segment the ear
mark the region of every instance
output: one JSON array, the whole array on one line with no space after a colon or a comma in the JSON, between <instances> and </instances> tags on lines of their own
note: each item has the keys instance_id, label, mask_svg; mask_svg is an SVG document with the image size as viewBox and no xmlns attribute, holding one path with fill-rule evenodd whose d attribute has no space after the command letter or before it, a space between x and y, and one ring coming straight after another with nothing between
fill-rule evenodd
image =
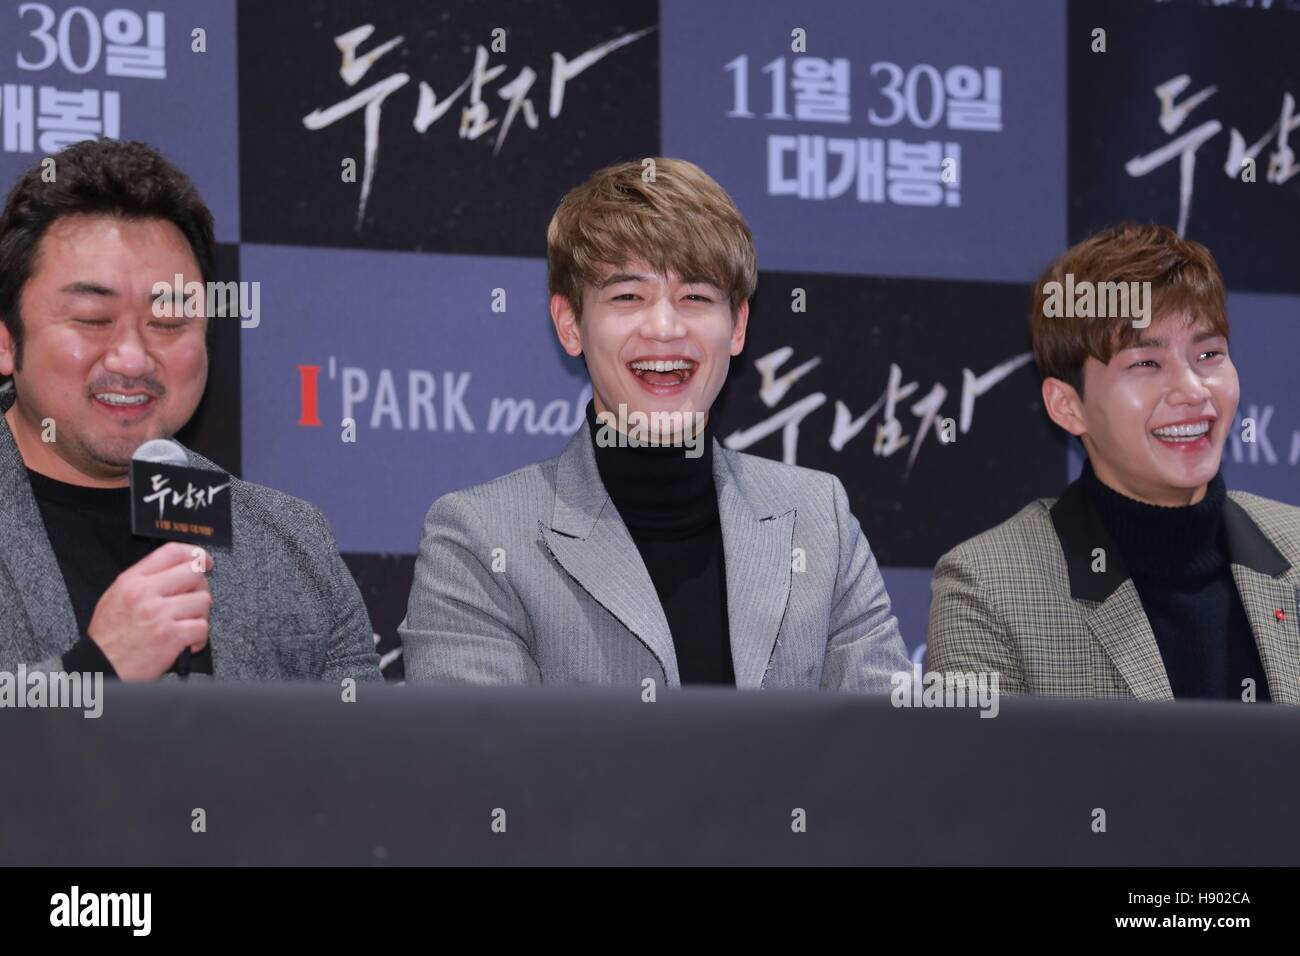
<instances>
[{"instance_id":1,"label":"ear","mask_svg":"<svg viewBox=\"0 0 1300 956\"><path fill-rule=\"evenodd\" d=\"M550 302L550 313L560 344L569 356L578 357L583 352L578 324L578 319L571 304L567 298L557 293L552 296Z\"/></svg>"},{"instance_id":2,"label":"ear","mask_svg":"<svg viewBox=\"0 0 1300 956\"><path fill-rule=\"evenodd\" d=\"M730 356L736 356L743 350L747 331L747 320L749 312L749 300L741 300L734 320L730 346Z\"/></svg>"},{"instance_id":3,"label":"ear","mask_svg":"<svg viewBox=\"0 0 1300 956\"><path fill-rule=\"evenodd\" d=\"M16 366L16 355L15 344L7 326L0 321L0 376L13 376Z\"/></svg>"},{"instance_id":4,"label":"ear","mask_svg":"<svg viewBox=\"0 0 1300 956\"><path fill-rule=\"evenodd\" d=\"M1079 437L1087 432L1082 410L1082 400L1075 388L1062 380L1048 376L1042 383L1042 396L1045 408L1052 421L1072 435Z\"/></svg>"}]
</instances>

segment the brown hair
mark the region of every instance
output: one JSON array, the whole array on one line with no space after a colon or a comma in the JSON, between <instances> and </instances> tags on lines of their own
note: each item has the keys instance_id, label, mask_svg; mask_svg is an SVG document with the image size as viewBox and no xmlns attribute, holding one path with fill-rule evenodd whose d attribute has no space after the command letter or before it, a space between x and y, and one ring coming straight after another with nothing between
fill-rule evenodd
<instances>
[{"instance_id":1,"label":"brown hair","mask_svg":"<svg viewBox=\"0 0 1300 956\"><path fill-rule=\"evenodd\" d=\"M734 317L741 302L752 296L757 283L757 262L750 230L728 193L700 167L683 160L658 157L653 160L653 178L642 178L649 165L641 160L606 167L566 194L552 217L547 233L548 285L550 293L564 296L580 319L583 284L599 282L603 267L618 267L636 258L644 261L659 274L674 272L684 280L713 283L728 296Z\"/></svg>"},{"instance_id":2,"label":"brown hair","mask_svg":"<svg viewBox=\"0 0 1300 956\"><path fill-rule=\"evenodd\" d=\"M215 244L212 215L188 177L146 143L106 139L81 141L54 154L56 177L51 181L44 180L44 159L23 173L8 195L0 222L0 317L14 341L17 365L21 366L22 328L19 307L21 290L33 271L40 240L58 218L77 215L109 215L132 219L160 218L172 222L187 239L205 281L213 277Z\"/></svg>"},{"instance_id":3,"label":"brown hair","mask_svg":"<svg viewBox=\"0 0 1300 956\"><path fill-rule=\"evenodd\" d=\"M1029 320L1031 341L1036 364L1042 377L1055 377L1071 385L1082 395L1083 366L1089 355L1105 364L1119 351L1136 343L1145 330L1133 327L1131 317L1115 316L1104 318L1050 317L1045 314L1049 283L1066 284L1066 275L1073 275L1075 286L1087 280L1097 286L1103 283L1151 282L1150 315L1153 322L1172 314L1185 313L1188 323L1207 321L1215 331L1226 339L1229 333L1224 282L1214 258L1203 244L1181 238L1167 226L1126 222L1097 233L1069 248L1042 273L1032 291Z\"/></svg>"}]
</instances>

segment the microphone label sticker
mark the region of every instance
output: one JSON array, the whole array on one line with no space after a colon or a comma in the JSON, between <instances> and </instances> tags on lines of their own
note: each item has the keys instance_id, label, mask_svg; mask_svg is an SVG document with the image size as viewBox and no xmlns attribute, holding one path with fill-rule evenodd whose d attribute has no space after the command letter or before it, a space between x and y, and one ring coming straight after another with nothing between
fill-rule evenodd
<instances>
[{"instance_id":1,"label":"microphone label sticker","mask_svg":"<svg viewBox=\"0 0 1300 956\"><path fill-rule=\"evenodd\" d=\"M231 505L229 496L230 478L226 473L193 467L145 461L133 461L131 467L131 513L133 534L142 537L202 544L230 545L232 541Z\"/></svg>"}]
</instances>

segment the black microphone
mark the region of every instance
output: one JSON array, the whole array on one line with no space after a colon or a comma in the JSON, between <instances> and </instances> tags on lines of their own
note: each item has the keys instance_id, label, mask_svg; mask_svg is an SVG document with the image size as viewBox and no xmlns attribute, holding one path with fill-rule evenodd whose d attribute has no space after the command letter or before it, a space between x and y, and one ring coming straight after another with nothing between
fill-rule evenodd
<instances>
[{"instance_id":1,"label":"black microphone","mask_svg":"<svg viewBox=\"0 0 1300 956\"><path fill-rule=\"evenodd\" d=\"M133 454L130 475L132 533L141 537L205 544L213 540L230 542L231 514L228 490L229 476L223 473L190 467L188 454L180 444L170 439L154 439L141 444ZM187 646L172 665L179 677L188 677L193 665L193 653Z\"/></svg>"}]
</instances>

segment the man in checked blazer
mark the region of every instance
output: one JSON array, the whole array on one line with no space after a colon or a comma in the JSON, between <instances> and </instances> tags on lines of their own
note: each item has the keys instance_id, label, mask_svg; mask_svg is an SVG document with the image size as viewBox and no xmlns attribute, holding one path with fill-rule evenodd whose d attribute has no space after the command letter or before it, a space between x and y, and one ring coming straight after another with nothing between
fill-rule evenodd
<instances>
[{"instance_id":1,"label":"man in checked blazer","mask_svg":"<svg viewBox=\"0 0 1300 956\"><path fill-rule=\"evenodd\" d=\"M1228 324L1223 279L1209 251L1164 227L1123 224L1073 246L1046 271L1035 288L1029 323L1046 412L1065 431L1079 438L1088 456L1081 476L1056 499L1035 500L1006 522L954 548L935 566L926 666L932 671L1000 672L1000 688L1012 693L1161 700L1203 698L1300 704L1300 508L1225 488L1219 469L1223 447L1237 409L1240 383L1228 353ZM1102 310L1103 282L1127 283L1129 308ZM1061 289L1077 290L1081 308L1059 309Z\"/></svg>"},{"instance_id":2,"label":"man in checked blazer","mask_svg":"<svg viewBox=\"0 0 1300 956\"><path fill-rule=\"evenodd\" d=\"M593 385L586 421L558 457L437 500L428 513L407 614L401 628L407 680L495 684L588 684L637 688L714 684L748 688L820 688L888 694L892 675L909 667L879 568L835 476L726 450L711 436L706 416L743 341L758 270L749 229L726 192L697 166L661 157L648 183L640 161L606 168L564 197L547 231L551 315L561 344L570 355L583 356Z\"/></svg>"}]
</instances>

